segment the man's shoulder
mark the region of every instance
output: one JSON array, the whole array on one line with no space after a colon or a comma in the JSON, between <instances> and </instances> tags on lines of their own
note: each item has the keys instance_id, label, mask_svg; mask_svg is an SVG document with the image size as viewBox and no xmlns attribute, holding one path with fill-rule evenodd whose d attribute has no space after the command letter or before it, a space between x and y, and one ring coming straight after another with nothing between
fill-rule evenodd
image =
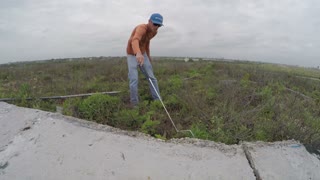
<instances>
[{"instance_id":1,"label":"man's shoulder","mask_svg":"<svg viewBox=\"0 0 320 180\"><path fill-rule=\"evenodd\" d=\"M147 24L138 24L140 25L136 26L136 29L143 30L145 30L146 32L147 28Z\"/></svg>"}]
</instances>

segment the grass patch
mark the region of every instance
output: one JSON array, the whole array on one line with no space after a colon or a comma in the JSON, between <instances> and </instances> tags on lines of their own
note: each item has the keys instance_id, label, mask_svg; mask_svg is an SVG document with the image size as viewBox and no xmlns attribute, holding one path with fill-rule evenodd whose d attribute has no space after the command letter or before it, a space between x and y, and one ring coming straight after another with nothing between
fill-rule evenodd
<instances>
[{"instance_id":1,"label":"grass patch","mask_svg":"<svg viewBox=\"0 0 320 180\"><path fill-rule=\"evenodd\" d=\"M320 80L320 71L315 69L307 69L298 67L237 61L233 62L215 61L184 62L167 59L153 62L155 74L158 79L161 95L178 129L192 129L197 138L212 140L229 144L233 144L242 141L275 141L291 139L295 139L314 149L320 149ZM129 93L127 75L127 66L125 57L113 58L99 58L81 58L70 61L66 60L54 60L35 62L18 63L6 65L0 65L0 97L10 97L19 99L14 104L21 106L54 111L56 106L63 106L63 113L69 115L129 130L136 130L147 133L158 138L165 139L182 136L176 133L159 101L151 101L148 83L140 73L139 90L141 101L137 109L128 109L129 99ZM95 95L85 98L74 98L68 99L63 102L53 100L47 101L37 100L38 97L100 92L103 91L122 91L117 96ZM28 97L34 97L32 101L25 100Z\"/></svg>"}]
</instances>

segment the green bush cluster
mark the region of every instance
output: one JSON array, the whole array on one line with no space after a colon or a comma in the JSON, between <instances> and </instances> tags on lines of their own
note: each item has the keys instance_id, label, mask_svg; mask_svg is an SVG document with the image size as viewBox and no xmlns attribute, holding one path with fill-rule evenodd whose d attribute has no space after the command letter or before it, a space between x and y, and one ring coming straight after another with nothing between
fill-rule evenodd
<instances>
[{"instance_id":1,"label":"green bush cluster","mask_svg":"<svg viewBox=\"0 0 320 180\"><path fill-rule=\"evenodd\" d=\"M115 120L115 115L119 110L119 106L120 102L119 98L110 96L109 95L95 94L85 99L79 104L78 109L80 118L89 119L87 120L95 121L99 123L106 124L114 125L115 123L114 118Z\"/></svg>"}]
</instances>

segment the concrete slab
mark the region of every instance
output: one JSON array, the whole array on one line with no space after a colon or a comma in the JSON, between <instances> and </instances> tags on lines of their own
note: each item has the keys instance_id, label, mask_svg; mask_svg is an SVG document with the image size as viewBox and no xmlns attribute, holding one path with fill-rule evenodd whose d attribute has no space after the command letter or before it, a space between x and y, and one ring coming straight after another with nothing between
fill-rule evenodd
<instances>
[{"instance_id":1,"label":"concrete slab","mask_svg":"<svg viewBox=\"0 0 320 180\"><path fill-rule=\"evenodd\" d=\"M260 178L264 180L273 180L277 179L286 180L313 180L320 179L320 162L315 155L309 153L304 146L296 141L292 140L292 141L275 142L271 143L262 142L248 143L249 142L244 143L245 149L248 154L251 164Z\"/></svg>"},{"instance_id":2,"label":"concrete slab","mask_svg":"<svg viewBox=\"0 0 320 180\"><path fill-rule=\"evenodd\" d=\"M51 179L109 179L113 180L120 179L212 179L311 179L320 179L320 161L313 155L307 152L304 146L295 141L290 141L270 143L260 142L251 143L245 142L240 145L230 145L195 139L174 139L167 142L153 138L138 132L129 132L103 125L57 114L33 109L23 108L1 102L0 104L0 180L30 179L34 180Z\"/></svg>"},{"instance_id":3,"label":"concrete slab","mask_svg":"<svg viewBox=\"0 0 320 180\"><path fill-rule=\"evenodd\" d=\"M130 133L94 123L86 122L78 119L41 111L37 111L25 108L13 107L4 103L0 103L0 108L6 107L8 110L0 112L2 113L0 124L7 124L5 117L10 117L11 129L16 122L21 126L22 119L29 123L31 115L27 113L37 113L32 120L32 126L28 129L14 128L16 133L14 137L7 136L11 141L0 153L0 179L30 179L34 180L41 179L137 179L244 179L255 179L253 172L249 165L247 160L241 147L237 145L229 146L208 141L193 140L187 139L183 142L178 143L174 141L169 143L158 140L144 135L140 133ZM25 114L24 116L14 118L15 115Z\"/></svg>"},{"instance_id":4,"label":"concrete slab","mask_svg":"<svg viewBox=\"0 0 320 180\"><path fill-rule=\"evenodd\" d=\"M0 153L9 143L20 131L27 130L37 120L39 110L24 108L19 108L16 106L1 102L0 103L0 134ZM16 109L18 108L19 110Z\"/></svg>"}]
</instances>

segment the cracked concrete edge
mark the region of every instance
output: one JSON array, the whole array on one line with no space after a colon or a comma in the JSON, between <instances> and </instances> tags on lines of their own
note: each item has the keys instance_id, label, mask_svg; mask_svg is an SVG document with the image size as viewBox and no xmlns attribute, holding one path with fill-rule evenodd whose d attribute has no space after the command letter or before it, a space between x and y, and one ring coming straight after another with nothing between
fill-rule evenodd
<instances>
[{"instance_id":1,"label":"cracked concrete edge","mask_svg":"<svg viewBox=\"0 0 320 180\"><path fill-rule=\"evenodd\" d=\"M68 122L76 126L92 129L99 131L109 132L116 134L129 136L150 141L155 141L165 143L182 144L186 144L191 146L211 148L217 149L221 151L228 156L232 156L238 154L243 155L247 159L248 165L251 168L254 175L258 180L262 179L258 167L256 167L255 160L251 152L253 152L255 147L277 146L286 145L297 144L301 144L294 140L274 142L264 142L260 141L256 142L242 142L239 144L232 145L228 145L221 143L211 141L192 138L173 139L167 140L158 139L146 134L140 132L134 131L129 131L123 130L106 125L98 124L98 123L64 115L57 113L48 112L39 110L20 107L13 105L8 105L5 109L6 112L2 111L4 113L10 113L10 111L16 108L21 111L25 111L26 109L31 110L38 114L32 118L34 119L28 119L24 126L20 129L17 135L26 131L31 131L33 130L32 126L36 123L40 122L42 119L47 118L51 121L55 121L55 120ZM4 168L7 166L6 161L3 161L0 166Z\"/></svg>"},{"instance_id":2,"label":"cracked concrete edge","mask_svg":"<svg viewBox=\"0 0 320 180\"><path fill-rule=\"evenodd\" d=\"M207 140L203 140L194 138L185 138L164 140L155 138L147 134L141 132L135 131L130 131L124 130L106 125L96 123L96 122L85 120L73 117L64 115L59 113L49 112L36 109L21 107L14 105L2 102L0 104L3 107L0 113L4 114L9 113L13 110L17 111L33 111L37 114L31 119L25 120L24 126L20 127L16 135L25 131L32 131L32 127L42 119L48 117L52 120L62 120L71 123L76 126L83 127L96 130L98 131L111 132L115 134L131 136L150 141L154 141L167 143L180 144L186 144L198 147L202 147L213 148L218 149L228 155L234 155L238 153L244 153L238 150L242 148L238 144L232 145L227 145L223 143L215 142ZM5 150L10 143L9 141L5 146L1 147L1 151Z\"/></svg>"},{"instance_id":3,"label":"cracked concrete edge","mask_svg":"<svg viewBox=\"0 0 320 180\"><path fill-rule=\"evenodd\" d=\"M13 108L20 110L29 110L33 111L37 113L33 120L29 120L24 127L20 129L20 132L24 130L32 130L32 126L38 121L46 116L55 120L62 120L73 124L77 126L92 129L99 131L110 132L121 135L125 135L133 137L137 137L141 139L149 140L167 143L180 144L186 144L198 147L202 147L213 148L218 149L223 152L230 152L227 154L234 154L239 153L238 149L241 149L241 146L236 144L232 145L229 145L222 143L194 138L187 138L189 137L176 139L175 138L167 140L158 139L147 134L141 132L135 131L130 131L124 130L106 125L100 124L95 122L68 116L58 113L44 111L36 109L21 107L14 105L2 102L0 102L0 106L4 104L5 113L9 113Z\"/></svg>"},{"instance_id":4,"label":"cracked concrete edge","mask_svg":"<svg viewBox=\"0 0 320 180\"><path fill-rule=\"evenodd\" d=\"M288 141L264 142L260 141L254 142L243 142L241 143L246 156L250 166L253 170L254 174L257 179L273 178L282 179L291 179L297 177L301 177L297 179L313 179L319 177L319 171L314 170L320 168L320 162L316 155L309 153L306 149L303 144L298 141L294 140L286 140Z\"/></svg>"},{"instance_id":5,"label":"cracked concrete edge","mask_svg":"<svg viewBox=\"0 0 320 180\"><path fill-rule=\"evenodd\" d=\"M49 116L50 117L54 119L61 120L71 123L77 126L83 127L96 130L98 131L111 132L116 134L129 136L131 137L135 137L146 140L161 142L165 143L182 144L193 145L191 146L202 147L213 148L218 149L223 152L227 154L232 155L239 153L238 149L241 149L241 146L236 144L232 145L229 145L222 143L194 138L178 138L180 139L173 138L168 140L164 140L156 138L144 133L136 131L130 131L124 130L106 125L101 124L91 121L81 119L69 116L67 116L57 113L50 113Z\"/></svg>"},{"instance_id":6,"label":"cracked concrete edge","mask_svg":"<svg viewBox=\"0 0 320 180\"><path fill-rule=\"evenodd\" d=\"M247 143L241 143L241 146L244 152L245 156L248 161L249 166L252 168L254 175L255 176L257 180L262 180L261 176L258 170L255 165L254 160L250 152L249 147L245 144Z\"/></svg>"}]
</instances>

